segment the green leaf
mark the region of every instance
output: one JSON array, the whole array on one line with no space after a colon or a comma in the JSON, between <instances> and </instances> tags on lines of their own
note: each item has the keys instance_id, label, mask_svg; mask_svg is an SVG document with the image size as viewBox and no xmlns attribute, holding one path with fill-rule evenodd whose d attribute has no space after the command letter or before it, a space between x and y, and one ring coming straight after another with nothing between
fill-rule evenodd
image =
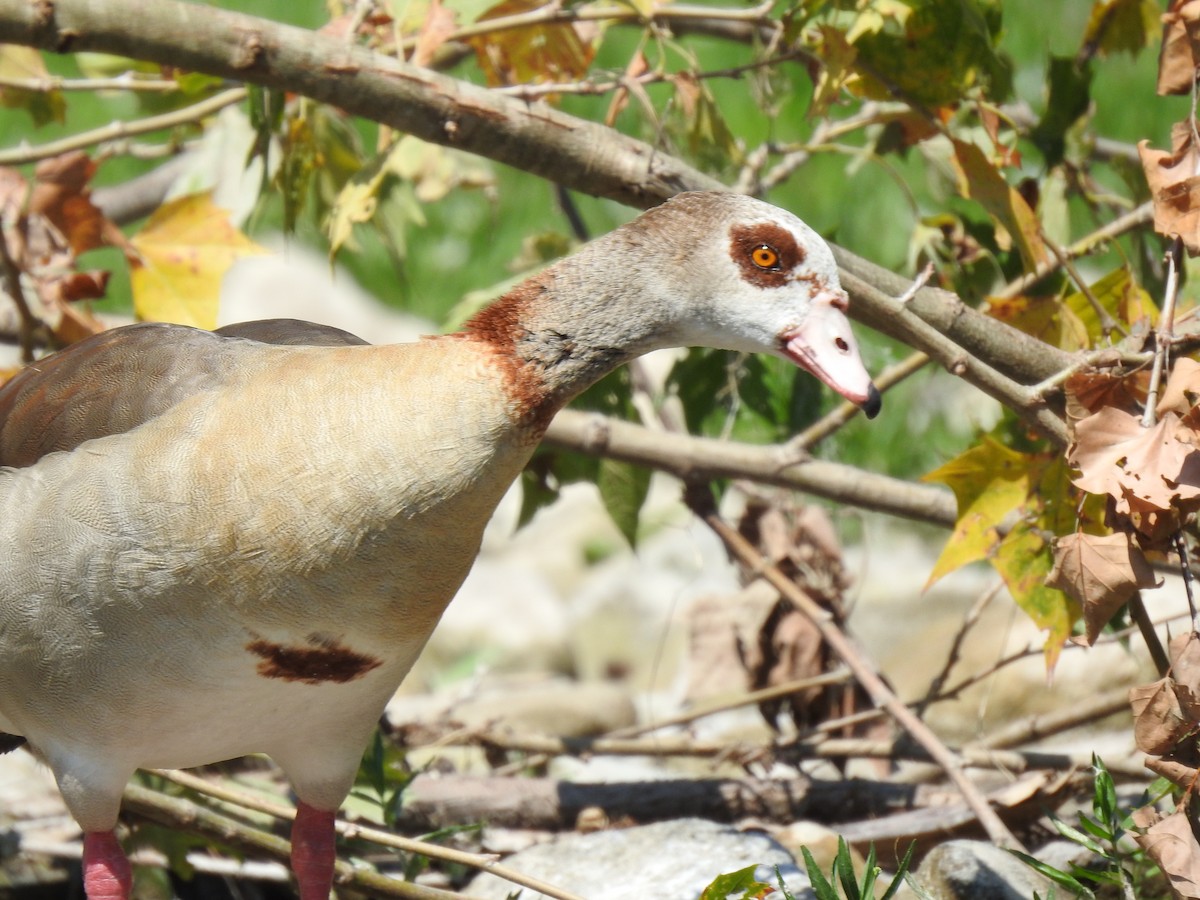
<instances>
[{"instance_id":1,"label":"green leaf","mask_svg":"<svg viewBox=\"0 0 1200 900\"><path fill-rule=\"evenodd\" d=\"M0 88L0 106L11 109L26 109L36 126L64 122L66 115L66 103L61 91L30 91L14 88ZM41 54L37 49L12 44L0 44L0 76L16 79L43 79L49 76Z\"/></svg>"},{"instance_id":2,"label":"green leaf","mask_svg":"<svg viewBox=\"0 0 1200 900\"><path fill-rule=\"evenodd\" d=\"M1051 866L1029 855L1019 851L1009 850L1015 856L1020 859L1036 871L1053 882L1074 891L1079 895L1090 898L1094 896L1094 892L1076 878L1069 874Z\"/></svg>"},{"instance_id":3,"label":"green leaf","mask_svg":"<svg viewBox=\"0 0 1200 900\"><path fill-rule=\"evenodd\" d=\"M1092 761L1096 774L1094 782L1093 803L1093 810L1099 820L1106 823L1115 830L1120 827L1122 817L1119 810L1115 786L1112 776L1098 755L1093 754Z\"/></svg>"},{"instance_id":4,"label":"green leaf","mask_svg":"<svg viewBox=\"0 0 1200 900\"><path fill-rule=\"evenodd\" d=\"M1103 55L1123 51L1135 55L1159 38L1161 9L1157 0L1095 0L1085 32L1084 47L1093 46Z\"/></svg>"},{"instance_id":5,"label":"green leaf","mask_svg":"<svg viewBox=\"0 0 1200 900\"><path fill-rule=\"evenodd\" d=\"M826 879L816 861L807 847L802 846L801 849L805 865L806 872L813 890L818 900L839 900L837 893L830 881Z\"/></svg>"},{"instance_id":6,"label":"green leaf","mask_svg":"<svg viewBox=\"0 0 1200 900\"><path fill-rule=\"evenodd\" d=\"M1048 254L1041 237L1038 220L1026 200L1009 184L976 144L953 138L954 159L959 173L959 191L962 195L979 203L1005 230L1019 251L1026 267L1031 270L1047 260Z\"/></svg>"},{"instance_id":7,"label":"green leaf","mask_svg":"<svg viewBox=\"0 0 1200 900\"><path fill-rule=\"evenodd\" d=\"M1085 833L1056 818L1052 822L1053 827L1063 837L1081 846L1102 857L1106 856L1106 850L1104 846Z\"/></svg>"},{"instance_id":8,"label":"green leaf","mask_svg":"<svg viewBox=\"0 0 1200 900\"><path fill-rule=\"evenodd\" d=\"M1045 164L1049 169L1059 164L1064 159L1067 132L1079 119L1088 113L1091 103L1090 91L1092 72L1089 62L1081 63L1074 58L1050 58L1047 75L1048 93L1046 109L1041 119L1031 132L1030 137L1045 156Z\"/></svg>"},{"instance_id":9,"label":"green leaf","mask_svg":"<svg viewBox=\"0 0 1200 900\"><path fill-rule=\"evenodd\" d=\"M972 88L985 88L994 100L1003 100L1010 89L1011 65L998 49L1000 11L998 4L973 0L909 0L910 14L902 16L881 14L881 0L858 4L864 15L875 16L855 29L853 47L857 50L863 91L871 97L893 99L897 91L902 98L929 107L956 105Z\"/></svg>"},{"instance_id":10,"label":"green leaf","mask_svg":"<svg viewBox=\"0 0 1200 900\"><path fill-rule=\"evenodd\" d=\"M834 871L840 881L847 900L861 900L863 895L860 891L855 875L853 861L850 854L849 847L844 838L839 835L834 867Z\"/></svg>"},{"instance_id":11,"label":"green leaf","mask_svg":"<svg viewBox=\"0 0 1200 900\"><path fill-rule=\"evenodd\" d=\"M635 547L640 512L649 491L651 472L645 467L606 458L600 461L597 486L606 511L631 546Z\"/></svg>"},{"instance_id":12,"label":"green leaf","mask_svg":"<svg viewBox=\"0 0 1200 900\"><path fill-rule=\"evenodd\" d=\"M732 893L767 892L772 891L772 886L758 881L755 877L756 865L752 865L735 872L719 875L702 893L700 900L725 900Z\"/></svg>"},{"instance_id":13,"label":"green leaf","mask_svg":"<svg viewBox=\"0 0 1200 900\"><path fill-rule=\"evenodd\" d=\"M1053 670L1063 645L1070 636L1073 624L1081 614L1080 607L1063 592L1045 585L1045 580L1053 567L1052 552L1039 529L1027 522L1022 521L1015 524L995 549L991 560L994 569L1000 574L1018 606L1027 613L1037 626L1047 632L1046 642L1044 646L1047 670Z\"/></svg>"},{"instance_id":14,"label":"green leaf","mask_svg":"<svg viewBox=\"0 0 1200 900\"><path fill-rule=\"evenodd\" d=\"M593 483L598 479L600 463L598 459L577 453L553 450L541 446L521 475L522 491L522 506L517 523L522 526L528 523L537 511L555 501L562 487L567 484L584 481Z\"/></svg>"},{"instance_id":15,"label":"green leaf","mask_svg":"<svg viewBox=\"0 0 1200 900\"><path fill-rule=\"evenodd\" d=\"M897 866L892 882L880 900L890 900L898 891L901 885L908 879L910 866L916 847L916 840L909 843L907 851Z\"/></svg>"}]
</instances>

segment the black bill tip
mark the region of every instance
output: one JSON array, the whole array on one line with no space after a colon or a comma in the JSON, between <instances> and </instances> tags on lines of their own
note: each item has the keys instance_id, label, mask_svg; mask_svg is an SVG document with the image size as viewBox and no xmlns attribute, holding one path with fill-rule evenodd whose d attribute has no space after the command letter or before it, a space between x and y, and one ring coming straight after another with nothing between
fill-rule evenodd
<instances>
[{"instance_id":1,"label":"black bill tip","mask_svg":"<svg viewBox=\"0 0 1200 900\"><path fill-rule=\"evenodd\" d=\"M882 406L882 396L872 382L869 388L868 396L866 400L860 407L868 419L873 419L880 413Z\"/></svg>"}]
</instances>

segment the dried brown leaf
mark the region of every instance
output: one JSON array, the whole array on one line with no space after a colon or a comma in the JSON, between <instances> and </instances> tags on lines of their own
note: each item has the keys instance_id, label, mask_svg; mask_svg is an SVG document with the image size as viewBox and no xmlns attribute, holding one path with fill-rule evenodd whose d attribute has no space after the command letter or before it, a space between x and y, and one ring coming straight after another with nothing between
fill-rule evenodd
<instances>
[{"instance_id":1,"label":"dried brown leaf","mask_svg":"<svg viewBox=\"0 0 1200 900\"><path fill-rule=\"evenodd\" d=\"M1174 636L1169 645L1169 657L1171 661L1171 676L1178 683L1188 688L1195 696L1200 697L1200 635L1193 631Z\"/></svg>"},{"instance_id":2,"label":"dried brown leaf","mask_svg":"<svg viewBox=\"0 0 1200 900\"><path fill-rule=\"evenodd\" d=\"M1200 362L1184 357L1175 362L1156 408L1157 415L1161 417L1168 411L1172 411L1184 417L1195 404L1193 398L1200 397Z\"/></svg>"},{"instance_id":3,"label":"dried brown leaf","mask_svg":"<svg viewBox=\"0 0 1200 900\"><path fill-rule=\"evenodd\" d=\"M1106 520L1110 527L1120 530L1132 527L1138 534L1139 544L1145 549L1167 549L1171 538L1180 526L1180 515L1176 509L1163 509L1154 504L1147 502L1131 491L1123 491L1122 496L1112 501L1111 510L1116 518Z\"/></svg>"},{"instance_id":4,"label":"dried brown leaf","mask_svg":"<svg viewBox=\"0 0 1200 900\"><path fill-rule=\"evenodd\" d=\"M474 48L479 65L490 85L573 82L587 74L595 54L599 35L588 23L566 23L533 24L489 35L469 38L467 42ZM479 22L532 11L542 6L540 0L501 0L478 17Z\"/></svg>"},{"instance_id":5,"label":"dried brown leaf","mask_svg":"<svg viewBox=\"0 0 1200 900\"><path fill-rule=\"evenodd\" d=\"M1134 732L1135 742L1139 749L1147 753L1162 755L1168 753L1190 732L1196 728L1196 713L1200 704L1188 688L1178 684L1169 675L1150 684L1137 686L1130 689L1130 702L1134 719Z\"/></svg>"},{"instance_id":6,"label":"dried brown leaf","mask_svg":"<svg viewBox=\"0 0 1200 900\"><path fill-rule=\"evenodd\" d=\"M1187 815L1182 812L1175 812L1150 824L1144 834L1135 834L1134 839L1160 867L1167 876L1174 896L1178 898L1200 898L1200 844L1196 840ZM1144 815L1134 820L1136 824L1147 821L1152 817Z\"/></svg>"},{"instance_id":7,"label":"dried brown leaf","mask_svg":"<svg viewBox=\"0 0 1200 900\"><path fill-rule=\"evenodd\" d=\"M1064 385L1068 408L1068 415L1072 425L1105 407L1113 407L1131 414L1138 414L1145 400L1149 374L1142 370L1130 375L1123 375L1107 370L1088 369L1077 372L1068 378Z\"/></svg>"},{"instance_id":8,"label":"dried brown leaf","mask_svg":"<svg viewBox=\"0 0 1200 900\"><path fill-rule=\"evenodd\" d=\"M1114 408L1107 407L1077 423L1075 430L1075 443L1070 452L1070 464L1080 469L1080 475L1072 480L1078 487L1092 494L1107 494L1117 499L1119 512L1169 511L1177 500L1192 493L1192 485L1180 482L1185 477L1184 466L1196 452L1194 431L1183 426L1178 415L1169 411L1151 428L1142 428L1139 418Z\"/></svg>"},{"instance_id":9,"label":"dried brown leaf","mask_svg":"<svg viewBox=\"0 0 1200 900\"><path fill-rule=\"evenodd\" d=\"M31 217L42 216L52 223L65 237L73 254L77 255L104 245L109 232L107 221L99 209L92 204L88 184L97 166L83 151L75 151L40 162L35 169L35 181L29 198L28 211Z\"/></svg>"},{"instance_id":10,"label":"dried brown leaf","mask_svg":"<svg viewBox=\"0 0 1200 900\"><path fill-rule=\"evenodd\" d=\"M1191 91L1194 73L1200 59L1197 49L1199 43L1197 31L1200 24L1200 0L1172 0L1167 13L1162 18L1164 29L1159 61L1158 77L1156 90L1160 95L1187 94Z\"/></svg>"},{"instance_id":11,"label":"dried brown leaf","mask_svg":"<svg viewBox=\"0 0 1200 900\"><path fill-rule=\"evenodd\" d=\"M1139 142L1138 149L1154 206L1154 228L1160 234L1181 237L1191 256L1200 253L1200 176L1194 175L1197 171L1197 149L1193 145L1190 128L1187 123L1177 123L1172 130L1172 151L1151 150L1148 140Z\"/></svg>"},{"instance_id":12,"label":"dried brown leaf","mask_svg":"<svg viewBox=\"0 0 1200 900\"><path fill-rule=\"evenodd\" d=\"M1054 547L1054 567L1045 581L1047 585L1063 590L1081 604L1089 644L1094 643L1102 628L1137 589L1160 585L1141 550L1132 544L1128 535L1121 533L1103 536L1076 533L1058 537Z\"/></svg>"},{"instance_id":13,"label":"dried brown leaf","mask_svg":"<svg viewBox=\"0 0 1200 900\"><path fill-rule=\"evenodd\" d=\"M456 17L454 12L448 9L438 0L432 0L427 11L425 20L421 27L411 59L412 63L419 66L430 66L434 60L437 51L449 38L456 28Z\"/></svg>"}]
</instances>

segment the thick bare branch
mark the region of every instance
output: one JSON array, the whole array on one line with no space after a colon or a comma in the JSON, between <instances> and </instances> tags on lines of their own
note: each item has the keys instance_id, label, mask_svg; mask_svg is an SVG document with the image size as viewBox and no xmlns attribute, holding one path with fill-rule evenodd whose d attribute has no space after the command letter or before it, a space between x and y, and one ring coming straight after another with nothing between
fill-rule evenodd
<instances>
[{"instance_id":1,"label":"thick bare branch","mask_svg":"<svg viewBox=\"0 0 1200 900\"><path fill-rule=\"evenodd\" d=\"M302 94L427 140L482 155L576 189L643 209L685 189L721 189L720 183L655 148L596 123L570 116L541 103L530 104L375 52L334 37L216 8L167 0L115 0L100 4L82 0L56 0L52 3L0 0L0 40L62 53L89 50L112 53Z\"/></svg>"}]
</instances>

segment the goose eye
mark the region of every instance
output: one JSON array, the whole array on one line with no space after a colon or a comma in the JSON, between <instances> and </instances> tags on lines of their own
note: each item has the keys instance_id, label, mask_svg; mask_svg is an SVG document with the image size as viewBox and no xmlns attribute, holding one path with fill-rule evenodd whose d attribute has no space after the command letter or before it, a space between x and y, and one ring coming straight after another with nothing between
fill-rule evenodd
<instances>
[{"instance_id":1,"label":"goose eye","mask_svg":"<svg viewBox=\"0 0 1200 900\"><path fill-rule=\"evenodd\" d=\"M779 268L780 261L779 252L769 245L764 244L757 247L752 251L751 256L753 263L761 269L774 270Z\"/></svg>"}]
</instances>

